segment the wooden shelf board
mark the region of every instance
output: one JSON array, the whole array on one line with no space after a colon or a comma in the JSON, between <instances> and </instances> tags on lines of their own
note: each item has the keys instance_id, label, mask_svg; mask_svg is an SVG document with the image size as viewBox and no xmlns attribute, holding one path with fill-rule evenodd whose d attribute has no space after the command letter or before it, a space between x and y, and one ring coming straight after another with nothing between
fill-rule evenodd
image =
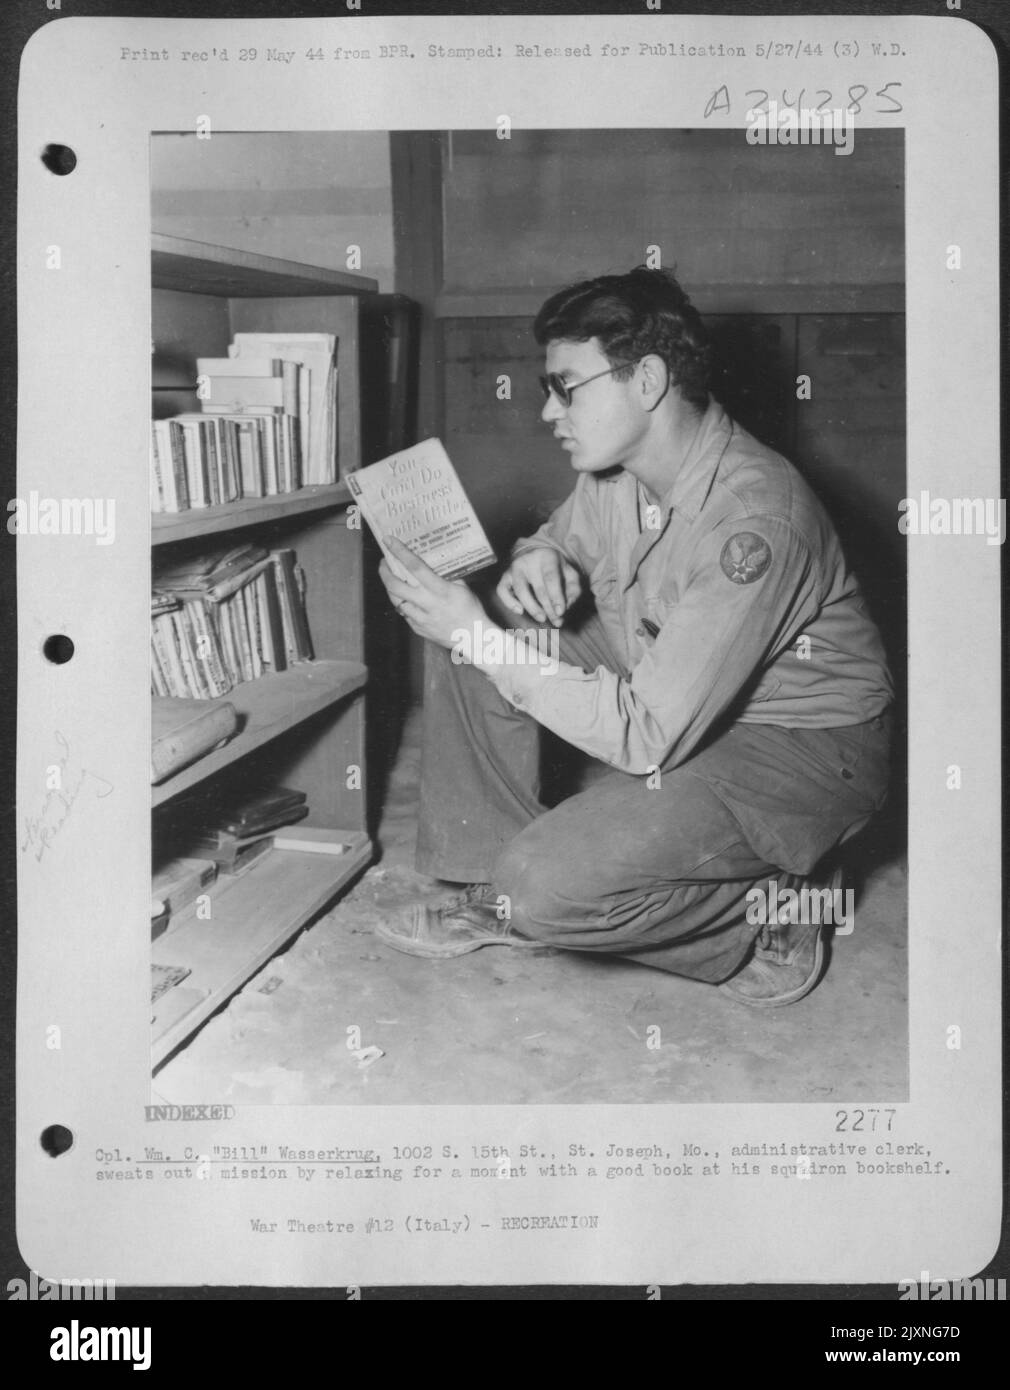
<instances>
[{"instance_id":1,"label":"wooden shelf board","mask_svg":"<svg viewBox=\"0 0 1010 1390\"><path fill-rule=\"evenodd\" d=\"M152 544L157 546L188 539L270 522L291 516L349 504L351 495L345 481L334 484L308 486L293 492L268 497L243 499L214 507L194 508L176 513L152 512Z\"/></svg>"},{"instance_id":2,"label":"wooden shelf board","mask_svg":"<svg viewBox=\"0 0 1010 1390\"><path fill-rule=\"evenodd\" d=\"M152 283L155 288L234 297L282 297L372 293L378 291L378 282L373 278L325 268L302 264L238 249L155 233L152 237Z\"/></svg>"},{"instance_id":3,"label":"wooden shelf board","mask_svg":"<svg viewBox=\"0 0 1010 1390\"><path fill-rule=\"evenodd\" d=\"M152 806L157 807L194 786L363 686L367 679L367 668L358 662L325 660L302 663L284 672L240 684L219 700L233 703L240 717L240 731L229 743L205 756L152 789Z\"/></svg>"},{"instance_id":4,"label":"wooden shelf board","mask_svg":"<svg viewBox=\"0 0 1010 1390\"><path fill-rule=\"evenodd\" d=\"M152 943L153 964L189 966L191 973L180 986L207 992L206 997L159 1034L156 1021L152 1046L152 1064L156 1067L294 936L309 920L330 903L373 856L369 837L362 831L332 831L332 838L350 846L344 855L273 849L244 873L236 877L221 876L210 889L211 917L198 919L193 912ZM158 1006L172 995L171 989L154 1006L156 1018Z\"/></svg>"}]
</instances>

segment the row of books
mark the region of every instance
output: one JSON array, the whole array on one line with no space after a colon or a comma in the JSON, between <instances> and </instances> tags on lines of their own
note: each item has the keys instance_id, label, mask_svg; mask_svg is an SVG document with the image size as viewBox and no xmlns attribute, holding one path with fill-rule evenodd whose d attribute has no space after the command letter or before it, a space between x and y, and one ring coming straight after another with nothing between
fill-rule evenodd
<instances>
[{"instance_id":1,"label":"row of books","mask_svg":"<svg viewBox=\"0 0 1010 1390\"><path fill-rule=\"evenodd\" d=\"M173 512L295 491L303 486L335 483L338 473L336 335L323 333L236 333L226 358L197 358L199 410L152 421L150 458L152 510Z\"/></svg>"},{"instance_id":2,"label":"row of books","mask_svg":"<svg viewBox=\"0 0 1010 1390\"><path fill-rule=\"evenodd\" d=\"M292 549L268 550L250 543L222 553L203 555L159 572L152 590L152 694L164 697L212 699L225 695L238 684L284 670L314 656L305 608L304 574Z\"/></svg>"},{"instance_id":3,"label":"row of books","mask_svg":"<svg viewBox=\"0 0 1010 1390\"><path fill-rule=\"evenodd\" d=\"M301 459L293 417L266 411L221 416L187 413L152 422L151 459L151 490L153 511L178 512L236 501L241 498L270 496L294 491L301 487Z\"/></svg>"}]
</instances>

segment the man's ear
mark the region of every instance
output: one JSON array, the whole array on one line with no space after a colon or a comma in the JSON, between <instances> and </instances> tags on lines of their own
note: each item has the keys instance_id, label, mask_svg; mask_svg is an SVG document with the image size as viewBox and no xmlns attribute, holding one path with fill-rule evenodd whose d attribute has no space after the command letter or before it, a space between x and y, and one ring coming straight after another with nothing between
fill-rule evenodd
<instances>
[{"instance_id":1,"label":"man's ear","mask_svg":"<svg viewBox=\"0 0 1010 1390\"><path fill-rule=\"evenodd\" d=\"M656 408L664 398L671 385L669 368L664 360L657 354L648 354L640 360L643 405L650 412Z\"/></svg>"}]
</instances>

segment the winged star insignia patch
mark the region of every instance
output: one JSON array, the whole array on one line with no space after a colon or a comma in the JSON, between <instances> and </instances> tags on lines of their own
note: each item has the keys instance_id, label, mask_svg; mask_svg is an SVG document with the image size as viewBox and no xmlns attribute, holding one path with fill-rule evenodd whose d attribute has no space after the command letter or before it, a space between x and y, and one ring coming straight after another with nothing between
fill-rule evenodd
<instances>
[{"instance_id":1,"label":"winged star insignia patch","mask_svg":"<svg viewBox=\"0 0 1010 1390\"><path fill-rule=\"evenodd\" d=\"M771 563L772 555L769 545L762 537L754 533L743 531L732 536L725 544L720 556L720 565L727 578L735 584L742 585L753 583L762 577Z\"/></svg>"}]
</instances>

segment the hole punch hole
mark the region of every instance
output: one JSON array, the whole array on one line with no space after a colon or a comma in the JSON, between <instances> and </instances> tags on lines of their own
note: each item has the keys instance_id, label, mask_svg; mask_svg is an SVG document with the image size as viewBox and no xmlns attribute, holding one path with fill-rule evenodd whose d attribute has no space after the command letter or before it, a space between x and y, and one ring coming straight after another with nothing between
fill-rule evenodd
<instances>
[{"instance_id":1,"label":"hole punch hole","mask_svg":"<svg viewBox=\"0 0 1010 1390\"><path fill-rule=\"evenodd\" d=\"M46 145L41 155L41 159L46 168L52 173L59 176L69 175L77 166L77 157L74 151L70 147L60 144L51 143Z\"/></svg>"},{"instance_id":2,"label":"hole punch hole","mask_svg":"<svg viewBox=\"0 0 1010 1390\"><path fill-rule=\"evenodd\" d=\"M43 646L43 653L47 660L54 664L65 664L70 661L74 654L75 648L72 639L63 634L54 634L45 639Z\"/></svg>"},{"instance_id":3,"label":"hole punch hole","mask_svg":"<svg viewBox=\"0 0 1010 1390\"><path fill-rule=\"evenodd\" d=\"M70 1150L74 1142L74 1136L71 1130L62 1125L56 1124L47 1127L40 1135L40 1143L45 1152L51 1157L55 1158Z\"/></svg>"}]
</instances>

